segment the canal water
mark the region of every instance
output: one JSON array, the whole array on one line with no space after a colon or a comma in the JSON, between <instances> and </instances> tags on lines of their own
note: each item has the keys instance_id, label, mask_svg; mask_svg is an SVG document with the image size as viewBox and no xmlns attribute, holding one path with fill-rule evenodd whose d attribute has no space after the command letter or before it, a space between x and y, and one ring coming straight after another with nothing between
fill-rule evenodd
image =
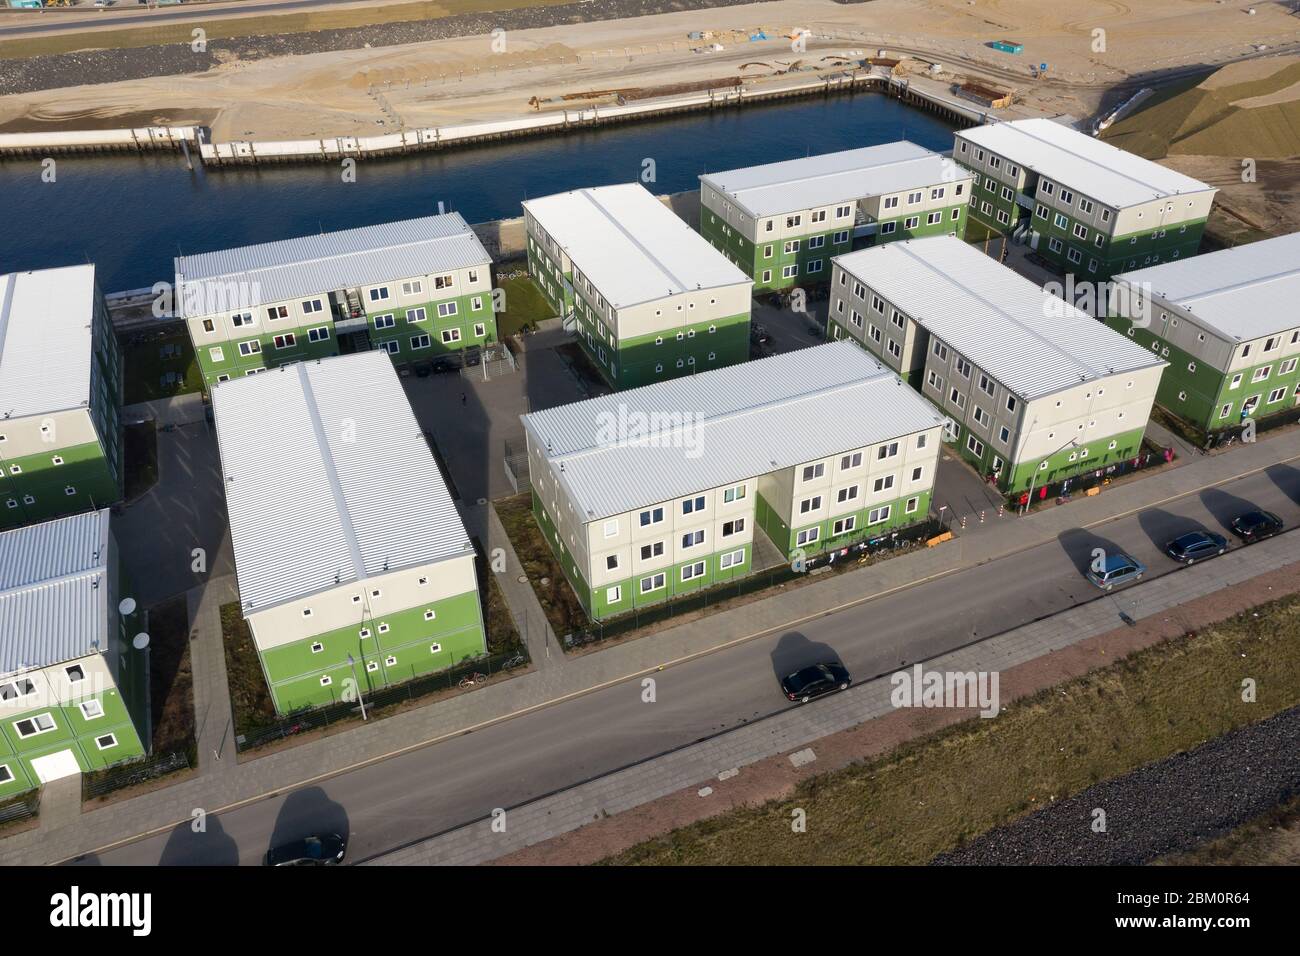
<instances>
[{"instance_id":1,"label":"canal water","mask_svg":"<svg viewBox=\"0 0 1300 956\"><path fill-rule=\"evenodd\" d=\"M700 173L906 139L935 150L951 149L953 131L944 121L880 94L858 92L677 116L561 136L524 138L465 149L358 163L355 182L344 183L339 165L323 164L186 170L179 154L57 156L53 182L43 182L39 158L0 161L0 273L94 261L104 292L136 288L171 279L174 256L436 213L440 202L474 222L519 216L521 199L582 187L637 180L649 159L656 179L646 185L658 194L696 189Z\"/></svg>"}]
</instances>

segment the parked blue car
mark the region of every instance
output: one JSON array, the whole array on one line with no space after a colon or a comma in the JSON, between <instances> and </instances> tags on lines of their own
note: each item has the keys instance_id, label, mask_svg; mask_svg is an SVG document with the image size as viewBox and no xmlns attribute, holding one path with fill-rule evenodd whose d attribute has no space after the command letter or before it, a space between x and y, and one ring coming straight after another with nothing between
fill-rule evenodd
<instances>
[{"instance_id":1,"label":"parked blue car","mask_svg":"<svg viewBox=\"0 0 1300 956\"><path fill-rule=\"evenodd\" d=\"M1141 579L1147 568L1134 558L1121 552L1105 555L1098 568L1090 565L1086 573L1087 578L1098 587L1106 590Z\"/></svg>"}]
</instances>

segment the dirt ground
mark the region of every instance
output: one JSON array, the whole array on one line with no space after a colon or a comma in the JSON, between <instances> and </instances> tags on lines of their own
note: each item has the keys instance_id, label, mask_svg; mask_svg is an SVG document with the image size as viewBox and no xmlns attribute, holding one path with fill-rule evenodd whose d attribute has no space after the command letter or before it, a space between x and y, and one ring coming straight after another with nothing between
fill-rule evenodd
<instances>
[{"instance_id":1,"label":"dirt ground","mask_svg":"<svg viewBox=\"0 0 1300 956\"><path fill-rule=\"evenodd\" d=\"M234 58L200 74L134 80L0 97L0 129L73 128L147 116L211 125L214 139L278 139L379 133L393 129L501 119L529 113L528 99L603 88L658 84L737 75L743 63L759 62L744 73L777 70L797 59L788 40L748 43L748 34L758 26L779 37L798 27L811 30L814 37L802 58L815 60L829 52L918 51L954 69L967 70L1020 90L1025 100L1053 113L1093 114L1114 85L1191 65L1216 64L1250 54L1254 44L1266 42L1274 49L1300 41L1300 17L1290 16L1280 3L1261 3L1252 17L1237 5L1206 0L1144 0L1143 4L1092 0L1053 5L1035 0L887 0L845 5L829 0L782 1L508 32L503 52L494 52L488 35L247 61ZM693 53L688 31L721 31L722 52ZM999 37L1015 39L1026 45L1022 56L997 53L986 45ZM1030 65L1048 62L1048 79L1031 80Z\"/></svg>"},{"instance_id":2,"label":"dirt ground","mask_svg":"<svg viewBox=\"0 0 1300 956\"><path fill-rule=\"evenodd\" d=\"M810 743L818 759L797 769L784 753L743 768L740 773L725 780L713 779L498 859L493 865L584 865L594 863L681 826L718 816L733 808L756 805L788 797L800 781L883 753L905 742L975 716L974 710L940 709L922 710L904 709ZM1292 565L1229 589L1200 598L1162 615L1085 640L1002 673L1001 690L1004 702L1017 700L1116 661L1133 652L1188 632L1195 632L1255 606L1300 592L1300 565ZM707 783L713 790L705 799L697 789Z\"/></svg>"}]
</instances>

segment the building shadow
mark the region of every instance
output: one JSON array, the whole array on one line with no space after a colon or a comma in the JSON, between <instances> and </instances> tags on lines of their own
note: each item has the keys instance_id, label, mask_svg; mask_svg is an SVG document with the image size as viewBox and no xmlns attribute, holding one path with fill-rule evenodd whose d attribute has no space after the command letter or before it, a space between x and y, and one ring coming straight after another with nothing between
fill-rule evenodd
<instances>
[{"instance_id":1,"label":"building shadow","mask_svg":"<svg viewBox=\"0 0 1300 956\"><path fill-rule=\"evenodd\" d=\"M1266 468L1265 473L1278 489L1294 503L1300 506L1300 470L1290 465L1282 464L1275 464Z\"/></svg>"},{"instance_id":2,"label":"building shadow","mask_svg":"<svg viewBox=\"0 0 1300 956\"><path fill-rule=\"evenodd\" d=\"M1231 523L1233 519L1247 512L1256 510L1257 506L1251 502L1218 488L1210 488L1201 492L1200 497L1202 504L1220 526L1226 531L1231 531Z\"/></svg>"},{"instance_id":3,"label":"building shadow","mask_svg":"<svg viewBox=\"0 0 1300 956\"><path fill-rule=\"evenodd\" d=\"M1193 532L1211 533L1211 529L1195 518L1171 513L1158 508L1151 508L1140 512L1138 519L1139 525L1152 543L1163 553L1167 544L1180 536Z\"/></svg>"},{"instance_id":4,"label":"building shadow","mask_svg":"<svg viewBox=\"0 0 1300 956\"><path fill-rule=\"evenodd\" d=\"M237 866L239 862L239 849L235 840L225 832L220 817L215 814L206 814L204 818L204 828L202 832L194 832L192 820L182 823L173 828L159 860L159 866Z\"/></svg>"},{"instance_id":5,"label":"building shadow","mask_svg":"<svg viewBox=\"0 0 1300 956\"><path fill-rule=\"evenodd\" d=\"M842 665L840 655L827 644L811 640L801 632L791 631L782 635L771 653L771 659L775 678L779 682L788 675L813 664L834 662Z\"/></svg>"},{"instance_id":6,"label":"building shadow","mask_svg":"<svg viewBox=\"0 0 1300 956\"><path fill-rule=\"evenodd\" d=\"M1058 541L1066 555L1080 574L1084 575L1099 557L1122 553L1123 549L1112 541L1085 529L1075 528L1061 532L1058 536Z\"/></svg>"},{"instance_id":7,"label":"building shadow","mask_svg":"<svg viewBox=\"0 0 1300 956\"><path fill-rule=\"evenodd\" d=\"M349 818L344 807L329 797L321 787L315 786L294 791L285 798L277 815L267 850L295 841L314 836L337 835L348 841L350 833Z\"/></svg>"}]
</instances>

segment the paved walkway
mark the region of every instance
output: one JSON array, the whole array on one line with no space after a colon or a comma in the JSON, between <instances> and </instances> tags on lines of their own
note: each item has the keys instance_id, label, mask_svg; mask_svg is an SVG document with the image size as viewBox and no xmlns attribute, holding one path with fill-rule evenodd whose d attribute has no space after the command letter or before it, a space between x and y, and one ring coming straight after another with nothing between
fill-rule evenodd
<instances>
[{"instance_id":1,"label":"paved walkway","mask_svg":"<svg viewBox=\"0 0 1300 956\"><path fill-rule=\"evenodd\" d=\"M775 754L788 753L793 766L803 766L817 759L811 742L894 712L889 676L864 683L810 707L789 709L769 718L518 807L506 809L504 833L489 818L369 860L378 865L466 865L486 862L698 784L701 798L709 796L708 782L734 776L738 770ZM1115 629L1121 622L1118 603L1105 597L927 661L927 670L955 672L1005 672L1023 663ZM1220 591L1297 561L1295 536L1283 536L1174 575L1169 575L1124 591L1125 611L1136 621L1160 614L1203 595Z\"/></svg>"},{"instance_id":2,"label":"paved walkway","mask_svg":"<svg viewBox=\"0 0 1300 956\"><path fill-rule=\"evenodd\" d=\"M223 773L236 766L231 705L228 684L220 615L220 606L239 599L234 575L225 575L187 593L190 627L190 648L199 770L202 777Z\"/></svg>"},{"instance_id":3,"label":"paved walkway","mask_svg":"<svg viewBox=\"0 0 1300 956\"><path fill-rule=\"evenodd\" d=\"M197 806L212 812L277 791L320 779L347 768L539 707L559 698L639 674L775 628L795 626L798 622L874 596L990 561L1057 538L1062 531L1096 524L1275 464L1300 458L1299 430L1109 488L1098 495L1021 518L1005 517L977 535L961 535L948 544L817 581L803 587L657 632L644 638L583 655L429 705L222 769L133 799L81 814L74 825L47 827L0 839L0 864L55 862L185 820ZM1049 620L1038 630L1013 632L1028 650L1048 646L1053 623ZM1170 577L1169 588L1194 588L1204 572L1196 568ZM1081 609L1070 625L1100 611L1108 602L1095 602ZM786 738L772 739L769 753L780 752ZM833 713L833 706L817 708L812 720Z\"/></svg>"}]
</instances>

